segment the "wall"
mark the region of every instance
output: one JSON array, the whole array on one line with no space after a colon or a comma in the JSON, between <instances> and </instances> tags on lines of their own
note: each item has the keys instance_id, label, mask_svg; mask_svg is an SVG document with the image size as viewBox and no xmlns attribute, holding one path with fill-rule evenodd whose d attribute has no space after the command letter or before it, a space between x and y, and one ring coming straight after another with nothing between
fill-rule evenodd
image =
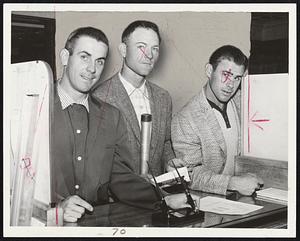
<instances>
[{"instance_id":1,"label":"wall","mask_svg":"<svg viewBox=\"0 0 300 241\"><path fill-rule=\"evenodd\" d=\"M169 91L173 100L173 113L177 112L188 100L202 88L206 81L204 69L210 55L215 49L225 44L231 44L240 48L248 57L250 53L250 31L251 13L231 13L185 12L166 12L162 13L156 12L70 12L56 12L56 54L57 76L60 77L62 72L62 67L58 58L60 49L63 48L65 42L70 32L79 27L87 26L91 26L99 28L105 32L110 41L110 53L101 81L109 77L120 69L122 61L117 49L123 29L131 22L138 19L143 19L152 21L158 24L162 37L161 55L156 67L148 79Z\"/></svg>"}]
</instances>

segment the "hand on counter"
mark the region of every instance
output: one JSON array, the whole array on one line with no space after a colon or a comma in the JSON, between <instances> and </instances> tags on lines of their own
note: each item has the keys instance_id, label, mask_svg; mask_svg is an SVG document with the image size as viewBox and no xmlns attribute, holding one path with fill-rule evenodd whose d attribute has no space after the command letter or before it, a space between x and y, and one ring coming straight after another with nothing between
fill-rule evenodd
<instances>
[{"instance_id":1,"label":"hand on counter","mask_svg":"<svg viewBox=\"0 0 300 241\"><path fill-rule=\"evenodd\" d=\"M232 176L228 186L228 190L232 190L237 191L241 194L246 196L250 196L263 185L263 180L260 178L256 176L257 175L252 173L248 173L240 176Z\"/></svg>"},{"instance_id":2,"label":"hand on counter","mask_svg":"<svg viewBox=\"0 0 300 241\"><path fill-rule=\"evenodd\" d=\"M78 219L82 217L82 216L85 212L85 208L86 209L90 211L93 211L93 207L87 202L78 196L76 195L72 195L74 196L70 196L61 202L61 206L64 212L64 216L63 214L64 220L66 222L77 222Z\"/></svg>"}]
</instances>

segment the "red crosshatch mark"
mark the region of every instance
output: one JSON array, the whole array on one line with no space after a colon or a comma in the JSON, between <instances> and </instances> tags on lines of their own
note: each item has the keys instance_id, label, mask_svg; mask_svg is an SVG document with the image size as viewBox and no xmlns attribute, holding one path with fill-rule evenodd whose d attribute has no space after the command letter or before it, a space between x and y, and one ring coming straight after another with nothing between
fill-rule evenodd
<instances>
[{"instance_id":1,"label":"red crosshatch mark","mask_svg":"<svg viewBox=\"0 0 300 241\"><path fill-rule=\"evenodd\" d=\"M223 71L221 81L222 83L226 83L227 81L231 81L230 74L231 73L231 69L227 70L229 71Z\"/></svg>"},{"instance_id":2,"label":"red crosshatch mark","mask_svg":"<svg viewBox=\"0 0 300 241\"><path fill-rule=\"evenodd\" d=\"M56 209L56 225L58 225L58 207L56 207L55 211Z\"/></svg>"},{"instance_id":3,"label":"red crosshatch mark","mask_svg":"<svg viewBox=\"0 0 300 241\"><path fill-rule=\"evenodd\" d=\"M32 170L31 162L31 158L27 157L23 158L22 157L22 161L20 165L21 169L26 169L27 173L27 176L31 178L33 181L34 179L35 173L36 172Z\"/></svg>"},{"instance_id":4,"label":"red crosshatch mark","mask_svg":"<svg viewBox=\"0 0 300 241\"><path fill-rule=\"evenodd\" d=\"M22 158L21 167L23 169L31 167L31 160L28 156L27 158Z\"/></svg>"},{"instance_id":5,"label":"red crosshatch mark","mask_svg":"<svg viewBox=\"0 0 300 241\"><path fill-rule=\"evenodd\" d=\"M150 57L146 54L145 49L146 48L142 47L140 48L139 48L142 53L141 56L140 60L141 59L144 57L150 60Z\"/></svg>"},{"instance_id":6,"label":"red crosshatch mark","mask_svg":"<svg viewBox=\"0 0 300 241\"><path fill-rule=\"evenodd\" d=\"M253 114L251 118L250 117L250 102L251 104L250 97L250 92L251 94L250 87L250 78L248 75L248 114L248 128L247 126L248 134L248 153L250 153L250 145L251 141L250 134L250 126L253 125L257 127L258 128L263 131L264 130L262 126L256 123L258 123L270 122L270 119L254 119L255 117L258 113L258 111L257 111Z\"/></svg>"}]
</instances>

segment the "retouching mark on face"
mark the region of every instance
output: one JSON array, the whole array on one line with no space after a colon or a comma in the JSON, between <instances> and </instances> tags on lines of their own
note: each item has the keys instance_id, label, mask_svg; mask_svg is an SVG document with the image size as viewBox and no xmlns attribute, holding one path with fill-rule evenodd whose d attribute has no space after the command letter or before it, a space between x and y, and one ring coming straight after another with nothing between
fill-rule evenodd
<instances>
[{"instance_id":1,"label":"retouching mark on face","mask_svg":"<svg viewBox=\"0 0 300 241\"><path fill-rule=\"evenodd\" d=\"M142 52L140 59L140 60L144 57L150 60L152 59L145 53L145 47L142 47L138 49Z\"/></svg>"},{"instance_id":2,"label":"retouching mark on face","mask_svg":"<svg viewBox=\"0 0 300 241\"><path fill-rule=\"evenodd\" d=\"M229 71L222 71L222 80L221 78L222 83L226 83L227 81L231 81L231 77L230 79L231 73L231 69L227 70Z\"/></svg>"}]
</instances>

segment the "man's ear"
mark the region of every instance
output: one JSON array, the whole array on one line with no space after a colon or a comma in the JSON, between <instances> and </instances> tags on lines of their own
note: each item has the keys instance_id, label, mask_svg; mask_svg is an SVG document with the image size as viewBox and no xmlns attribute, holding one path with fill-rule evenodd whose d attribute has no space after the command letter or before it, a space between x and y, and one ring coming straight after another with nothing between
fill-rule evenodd
<instances>
[{"instance_id":1,"label":"man's ear","mask_svg":"<svg viewBox=\"0 0 300 241\"><path fill-rule=\"evenodd\" d=\"M118 48L120 53L123 58L127 57L126 56L126 48L127 48L126 44L122 42L123 43L120 43Z\"/></svg>"},{"instance_id":2,"label":"man's ear","mask_svg":"<svg viewBox=\"0 0 300 241\"><path fill-rule=\"evenodd\" d=\"M211 64L207 63L205 67L205 71L208 78L210 79L211 77L211 75L213 71L213 66Z\"/></svg>"},{"instance_id":3,"label":"man's ear","mask_svg":"<svg viewBox=\"0 0 300 241\"><path fill-rule=\"evenodd\" d=\"M68 63L69 57L70 55L68 50L64 48L63 48L60 53L60 59L63 66L66 66Z\"/></svg>"}]
</instances>

